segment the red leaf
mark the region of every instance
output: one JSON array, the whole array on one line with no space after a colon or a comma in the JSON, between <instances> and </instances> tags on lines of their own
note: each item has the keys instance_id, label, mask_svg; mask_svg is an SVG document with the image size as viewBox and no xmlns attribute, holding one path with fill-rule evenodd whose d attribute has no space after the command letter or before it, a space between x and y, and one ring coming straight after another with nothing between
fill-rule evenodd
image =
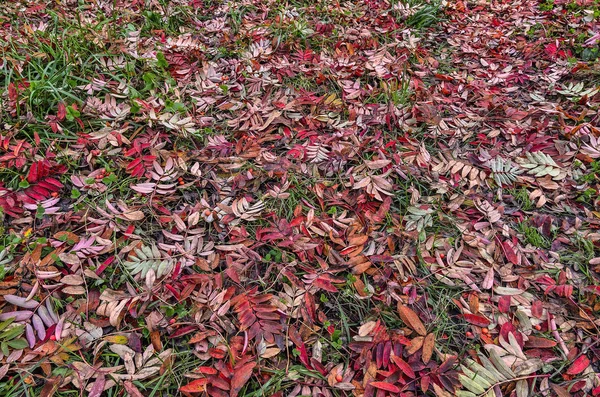
<instances>
[{"instance_id":1,"label":"red leaf","mask_svg":"<svg viewBox=\"0 0 600 397\"><path fill-rule=\"evenodd\" d=\"M401 389L394 385L386 382L371 382L370 385L376 388L394 393L398 393L402 390Z\"/></svg>"},{"instance_id":2,"label":"red leaf","mask_svg":"<svg viewBox=\"0 0 600 397\"><path fill-rule=\"evenodd\" d=\"M309 361L309 360L306 348L304 343L302 342L301 344L297 346L298 351L299 349L300 354L299 358L302 363L308 369L312 369L312 367Z\"/></svg>"},{"instance_id":3,"label":"red leaf","mask_svg":"<svg viewBox=\"0 0 600 397\"><path fill-rule=\"evenodd\" d=\"M253 370L256 365L255 361L243 365L238 368L236 368L232 379L231 380L231 386L230 397L237 397L240 391L245 384L250 378Z\"/></svg>"},{"instance_id":4,"label":"red leaf","mask_svg":"<svg viewBox=\"0 0 600 397\"><path fill-rule=\"evenodd\" d=\"M328 372L325 366L314 358L312 358L311 357L310 362L314 369L315 369L321 373L322 375L326 377L328 373Z\"/></svg>"},{"instance_id":5,"label":"red leaf","mask_svg":"<svg viewBox=\"0 0 600 397\"><path fill-rule=\"evenodd\" d=\"M384 367L388 367L390 358L391 351L392 349L392 345L390 341L387 341L384 346L383 351L382 359L382 363Z\"/></svg>"},{"instance_id":6,"label":"red leaf","mask_svg":"<svg viewBox=\"0 0 600 397\"><path fill-rule=\"evenodd\" d=\"M525 347L530 348L551 348L557 345L557 342L554 341L546 338L532 336L528 336L528 339L525 343Z\"/></svg>"},{"instance_id":7,"label":"red leaf","mask_svg":"<svg viewBox=\"0 0 600 397\"><path fill-rule=\"evenodd\" d=\"M582 355L574 361L567 371L567 374L571 375L575 375L579 374L585 370L590 364L590 361L587 356L583 355Z\"/></svg>"},{"instance_id":8,"label":"red leaf","mask_svg":"<svg viewBox=\"0 0 600 397\"><path fill-rule=\"evenodd\" d=\"M172 334L171 333L171 338L175 338L183 336L195 331L198 328L195 326L191 325L189 326L185 326L179 329Z\"/></svg>"},{"instance_id":9,"label":"red leaf","mask_svg":"<svg viewBox=\"0 0 600 397\"><path fill-rule=\"evenodd\" d=\"M223 350L216 348L210 348L208 351L209 355L214 358L219 359L223 359L226 355L227 353Z\"/></svg>"},{"instance_id":10,"label":"red leaf","mask_svg":"<svg viewBox=\"0 0 600 397\"><path fill-rule=\"evenodd\" d=\"M404 374L413 379L417 376L416 375L408 363L401 359L400 357L396 356L392 356L391 358L398 367Z\"/></svg>"},{"instance_id":11,"label":"red leaf","mask_svg":"<svg viewBox=\"0 0 600 397\"><path fill-rule=\"evenodd\" d=\"M574 289L572 285L568 285L564 284L560 285L555 288L555 292L560 296L567 297L571 297Z\"/></svg>"},{"instance_id":12,"label":"red leaf","mask_svg":"<svg viewBox=\"0 0 600 397\"><path fill-rule=\"evenodd\" d=\"M179 391L186 393L199 393L205 391L208 380L205 378L200 378L202 379L197 379L191 382L184 386L180 387Z\"/></svg>"},{"instance_id":13,"label":"red leaf","mask_svg":"<svg viewBox=\"0 0 600 397\"><path fill-rule=\"evenodd\" d=\"M31 166L27 177L27 181L30 183L36 182L38 179L38 163L41 163L39 162L34 162Z\"/></svg>"},{"instance_id":14,"label":"red leaf","mask_svg":"<svg viewBox=\"0 0 600 397\"><path fill-rule=\"evenodd\" d=\"M225 380L218 376L209 376L208 379L211 385L212 386L216 387L222 390L229 391L230 389L230 384Z\"/></svg>"},{"instance_id":15,"label":"red leaf","mask_svg":"<svg viewBox=\"0 0 600 397\"><path fill-rule=\"evenodd\" d=\"M533 316L539 319L541 319L541 318L543 314L543 305L541 301L537 300L532 303L531 310Z\"/></svg>"},{"instance_id":16,"label":"red leaf","mask_svg":"<svg viewBox=\"0 0 600 397\"><path fill-rule=\"evenodd\" d=\"M206 366L201 366L196 369L192 372L199 373L210 375L215 375L219 372L214 368Z\"/></svg>"},{"instance_id":17,"label":"red leaf","mask_svg":"<svg viewBox=\"0 0 600 397\"><path fill-rule=\"evenodd\" d=\"M500 330L500 334L507 342L509 339L509 334L512 333L519 345L519 346L523 347L524 342L523 341L523 336L515 327L512 323L513 322L506 322L501 326Z\"/></svg>"},{"instance_id":18,"label":"red leaf","mask_svg":"<svg viewBox=\"0 0 600 397\"><path fill-rule=\"evenodd\" d=\"M558 51L558 47L555 43L551 43L547 45L546 45L544 49L546 53L547 54L551 57L555 57Z\"/></svg>"},{"instance_id":19,"label":"red leaf","mask_svg":"<svg viewBox=\"0 0 600 397\"><path fill-rule=\"evenodd\" d=\"M506 257L510 262L516 265L519 265L520 263L519 257L512 247L508 241L504 241L502 244L503 249Z\"/></svg>"},{"instance_id":20,"label":"red leaf","mask_svg":"<svg viewBox=\"0 0 600 397\"><path fill-rule=\"evenodd\" d=\"M57 115L57 119L60 121L64 120L66 116L66 107L64 103L60 102L58 105Z\"/></svg>"},{"instance_id":21,"label":"red leaf","mask_svg":"<svg viewBox=\"0 0 600 397\"><path fill-rule=\"evenodd\" d=\"M490 325L490 321L486 318L482 316L479 315L467 314L462 315L464 316L465 320L471 324L481 327L486 327Z\"/></svg>"},{"instance_id":22,"label":"red leaf","mask_svg":"<svg viewBox=\"0 0 600 397\"><path fill-rule=\"evenodd\" d=\"M328 280L322 277L318 277L313 281L312 285L324 290L335 293L339 290Z\"/></svg>"},{"instance_id":23,"label":"red leaf","mask_svg":"<svg viewBox=\"0 0 600 397\"><path fill-rule=\"evenodd\" d=\"M503 296L499 298L498 305L498 310L502 313L507 313L511 310L510 309L511 296L506 295L508 296Z\"/></svg>"}]
</instances>

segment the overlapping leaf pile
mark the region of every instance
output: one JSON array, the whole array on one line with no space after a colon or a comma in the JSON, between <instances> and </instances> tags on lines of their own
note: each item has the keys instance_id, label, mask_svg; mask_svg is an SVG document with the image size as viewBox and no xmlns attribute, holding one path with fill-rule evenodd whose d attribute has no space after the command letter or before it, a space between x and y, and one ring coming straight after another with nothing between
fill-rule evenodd
<instances>
[{"instance_id":1,"label":"overlapping leaf pile","mask_svg":"<svg viewBox=\"0 0 600 397\"><path fill-rule=\"evenodd\" d=\"M1 5L0 69L6 88L0 100L0 206L2 210L0 349L0 395L60 396L86 390L89 396L113 395L258 396L471 396L599 395L600 214L597 210L600 171L599 86L600 7L593 1L519 0L510 2L286 1L22 1Z\"/></svg>"}]
</instances>

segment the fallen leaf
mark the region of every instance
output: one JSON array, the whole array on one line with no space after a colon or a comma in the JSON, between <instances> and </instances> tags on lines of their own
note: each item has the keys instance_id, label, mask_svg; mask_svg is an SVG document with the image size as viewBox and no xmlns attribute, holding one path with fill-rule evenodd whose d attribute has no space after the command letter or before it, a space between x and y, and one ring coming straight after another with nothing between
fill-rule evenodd
<instances>
[{"instance_id":1,"label":"fallen leaf","mask_svg":"<svg viewBox=\"0 0 600 397\"><path fill-rule=\"evenodd\" d=\"M398 310L400 317L404 323L418 333L419 335L424 336L428 333L425 327L417 314L413 310L402 304L398 302Z\"/></svg>"},{"instance_id":2,"label":"fallen leaf","mask_svg":"<svg viewBox=\"0 0 600 397\"><path fill-rule=\"evenodd\" d=\"M525 341L525 347L528 348L552 348L556 346L557 342L554 341L546 338L538 337L533 335L529 335L527 341Z\"/></svg>"},{"instance_id":3,"label":"fallen leaf","mask_svg":"<svg viewBox=\"0 0 600 397\"><path fill-rule=\"evenodd\" d=\"M429 333L425 338L423 343L422 360L424 364L427 364L430 360L432 356L435 344L435 336L433 333Z\"/></svg>"},{"instance_id":4,"label":"fallen leaf","mask_svg":"<svg viewBox=\"0 0 600 397\"><path fill-rule=\"evenodd\" d=\"M570 375L577 375L583 372L590 365L590 361L587 356L583 355L581 355L573 362L567 370L566 373Z\"/></svg>"},{"instance_id":5,"label":"fallen leaf","mask_svg":"<svg viewBox=\"0 0 600 397\"><path fill-rule=\"evenodd\" d=\"M381 382L377 381L375 382L371 382L370 385L378 389L388 391L392 393L399 393L401 389L398 387L390 383L386 382Z\"/></svg>"},{"instance_id":6,"label":"fallen leaf","mask_svg":"<svg viewBox=\"0 0 600 397\"><path fill-rule=\"evenodd\" d=\"M193 381L185 385L180 387L179 390L184 393L200 393L205 391L208 380L207 378L201 378L199 379L193 380Z\"/></svg>"},{"instance_id":7,"label":"fallen leaf","mask_svg":"<svg viewBox=\"0 0 600 397\"><path fill-rule=\"evenodd\" d=\"M237 397L242 388L250 378L252 374L253 370L257 363L254 362L249 362L239 367L234 370L234 374L231 380L231 386L230 397Z\"/></svg>"},{"instance_id":8,"label":"fallen leaf","mask_svg":"<svg viewBox=\"0 0 600 397\"><path fill-rule=\"evenodd\" d=\"M486 327L490 325L491 323L488 319L480 315L475 315L466 313L462 315L468 323L481 327Z\"/></svg>"}]
</instances>

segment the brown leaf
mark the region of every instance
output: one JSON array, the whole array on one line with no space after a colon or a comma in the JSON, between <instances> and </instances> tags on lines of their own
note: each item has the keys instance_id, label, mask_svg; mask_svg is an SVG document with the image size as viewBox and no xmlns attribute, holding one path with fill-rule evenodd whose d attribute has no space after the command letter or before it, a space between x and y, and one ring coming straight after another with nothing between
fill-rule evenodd
<instances>
[{"instance_id":1,"label":"brown leaf","mask_svg":"<svg viewBox=\"0 0 600 397\"><path fill-rule=\"evenodd\" d=\"M123 385L125 389L129 395L129 397L144 397L144 396L136 386L130 381L124 381Z\"/></svg>"},{"instance_id":2,"label":"brown leaf","mask_svg":"<svg viewBox=\"0 0 600 397\"><path fill-rule=\"evenodd\" d=\"M472 313L478 313L479 311L479 299L478 295L473 293L469 295L469 308Z\"/></svg>"},{"instance_id":3,"label":"brown leaf","mask_svg":"<svg viewBox=\"0 0 600 397\"><path fill-rule=\"evenodd\" d=\"M156 352L157 351L162 351L163 345L161 340L159 331L155 331L150 332L150 336L151 342Z\"/></svg>"},{"instance_id":4,"label":"brown leaf","mask_svg":"<svg viewBox=\"0 0 600 397\"><path fill-rule=\"evenodd\" d=\"M425 327L417 314L411 309L399 302L398 305L398 310L400 317L404 323L415 331L420 335L425 336L427 332Z\"/></svg>"},{"instance_id":5,"label":"brown leaf","mask_svg":"<svg viewBox=\"0 0 600 397\"><path fill-rule=\"evenodd\" d=\"M411 344L407 349L407 354L410 355L414 354L417 351L423 346L424 341L424 337L420 336L418 336L411 340Z\"/></svg>"},{"instance_id":6,"label":"brown leaf","mask_svg":"<svg viewBox=\"0 0 600 397\"><path fill-rule=\"evenodd\" d=\"M451 394L447 392L435 383L432 383L432 384L436 397L452 397L452 395Z\"/></svg>"},{"instance_id":7,"label":"brown leaf","mask_svg":"<svg viewBox=\"0 0 600 397\"><path fill-rule=\"evenodd\" d=\"M434 347L435 345L435 336L433 333L429 333L425 338L423 343L422 360L424 364L427 364L430 360L432 356Z\"/></svg>"},{"instance_id":8,"label":"brown leaf","mask_svg":"<svg viewBox=\"0 0 600 397\"><path fill-rule=\"evenodd\" d=\"M67 285L74 286L80 285L84 283L83 277L79 275L67 275L62 278L61 278L60 282Z\"/></svg>"},{"instance_id":9,"label":"brown leaf","mask_svg":"<svg viewBox=\"0 0 600 397\"><path fill-rule=\"evenodd\" d=\"M63 262L70 265L77 265L81 263L81 260L76 254L66 253L63 252L58 255L59 259Z\"/></svg>"},{"instance_id":10,"label":"brown leaf","mask_svg":"<svg viewBox=\"0 0 600 397\"><path fill-rule=\"evenodd\" d=\"M558 344L554 341L549 339L540 337L532 336L528 336L528 340L525 343L525 347L528 348L552 348Z\"/></svg>"},{"instance_id":11,"label":"brown leaf","mask_svg":"<svg viewBox=\"0 0 600 397\"><path fill-rule=\"evenodd\" d=\"M56 392L59 386L62 379L62 377L52 377L54 378L45 379L45 383L44 386L40 392L40 393L39 397L52 397Z\"/></svg>"},{"instance_id":12,"label":"brown leaf","mask_svg":"<svg viewBox=\"0 0 600 397\"><path fill-rule=\"evenodd\" d=\"M81 295L86 293L86 291L85 287L81 286L67 286L62 289L62 292L66 294L73 295Z\"/></svg>"},{"instance_id":13,"label":"brown leaf","mask_svg":"<svg viewBox=\"0 0 600 397\"><path fill-rule=\"evenodd\" d=\"M132 211L126 212L118 216L118 218L131 221L138 221L144 219L145 216L143 212L138 210L139 211Z\"/></svg>"},{"instance_id":14,"label":"brown leaf","mask_svg":"<svg viewBox=\"0 0 600 397\"><path fill-rule=\"evenodd\" d=\"M572 395L567 389L559 385L554 384L550 384L551 387L554 392L555 392L557 397L571 397Z\"/></svg>"}]
</instances>

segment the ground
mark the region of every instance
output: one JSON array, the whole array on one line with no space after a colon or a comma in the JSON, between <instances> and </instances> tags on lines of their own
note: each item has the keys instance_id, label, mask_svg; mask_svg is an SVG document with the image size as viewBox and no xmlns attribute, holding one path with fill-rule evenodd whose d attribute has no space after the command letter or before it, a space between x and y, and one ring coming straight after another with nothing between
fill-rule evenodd
<instances>
[{"instance_id":1,"label":"ground","mask_svg":"<svg viewBox=\"0 0 600 397\"><path fill-rule=\"evenodd\" d=\"M368 0L364 1L296 0L228 1L210 0L14 0L0 4L0 76L4 84L0 100L0 396L246 396L250 397L349 396L600 396L600 216L598 195L600 174L600 3L596 0L520 0L508 1Z\"/></svg>"}]
</instances>

